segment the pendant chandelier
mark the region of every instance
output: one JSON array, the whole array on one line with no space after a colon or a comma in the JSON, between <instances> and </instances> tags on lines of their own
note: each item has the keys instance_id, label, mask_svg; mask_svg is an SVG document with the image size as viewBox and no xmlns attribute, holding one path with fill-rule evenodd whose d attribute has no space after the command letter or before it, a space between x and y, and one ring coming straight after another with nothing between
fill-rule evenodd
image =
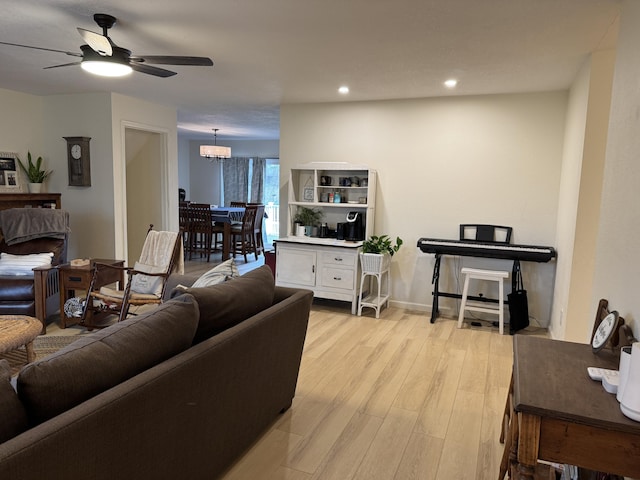
<instances>
[{"instance_id":1,"label":"pendant chandelier","mask_svg":"<svg viewBox=\"0 0 640 480\"><path fill-rule=\"evenodd\" d=\"M214 145L200 145L200 155L212 161L214 159L231 158L231 147L219 146L217 144L217 134L218 128L214 128Z\"/></svg>"}]
</instances>

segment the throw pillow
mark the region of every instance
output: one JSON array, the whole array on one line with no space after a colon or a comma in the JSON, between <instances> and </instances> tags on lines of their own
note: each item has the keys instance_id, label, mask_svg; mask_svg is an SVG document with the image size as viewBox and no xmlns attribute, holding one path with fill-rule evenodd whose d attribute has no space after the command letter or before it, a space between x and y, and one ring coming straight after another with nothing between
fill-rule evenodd
<instances>
[{"instance_id":1,"label":"throw pillow","mask_svg":"<svg viewBox=\"0 0 640 480\"><path fill-rule=\"evenodd\" d=\"M269 267L264 265L243 275L217 285L196 288L176 289L172 292L172 296L180 295L186 292L196 298L200 311L200 318L194 340L194 344L198 343L219 333L268 308L273 304L275 285L273 276Z\"/></svg>"},{"instance_id":2,"label":"throw pillow","mask_svg":"<svg viewBox=\"0 0 640 480\"><path fill-rule=\"evenodd\" d=\"M239 272L234 259L230 257L230 259L221 263L205 273L196 280L191 286L192 288L196 288L219 284L224 282L231 278L240 276Z\"/></svg>"},{"instance_id":3,"label":"throw pillow","mask_svg":"<svg viewBox=\"0 0 640 480\"><path fill-rule=\"evenodd\" d=\"M4 442L28 429L28 421L25 409L10 382L11 377L10 373L11 371L9 362L3 358L0 362L0 443Z\"/></svg>"},{"instance_id":4,"label":"throw pillow","mask_svg":"<svg viewBox=\"0 0 640 480\"><path fill-rule=\"evenodd\" d=\"M162 292L162 286L165 279L164 277L156 276L150 276L142 274L137 274L132 277L131 291L138 293L155 295L159 296ZM162 273L166 271L166 268L152 265L147 265L140 262L135 262L134 269L135 270L147 273Z\"/></svg>"},{"instance_id":5,"label":"throw pillow","mask_svg":"<svg viewBox=\"0 0 640 480\"><path fill-rule=\"evenodd\" d=\"M33 268L44 266L51 265L54 252L20 255L16 255L2 252L4 253L0 253L0 275L18 275L33 276Z\"/></svg>"},{"instance_id":6,"label":"throw pillow","mask_svg":"<svg viewBox=\"0 0 640 480\"><path fill-rule=\"evenodd\" d=\"M37 424L49 419L185 350L191 346L199 316L198 306L191 296L187 295L160 305L156 308L136 317L116 324L95 333L82 337L60 351L28 365L19 374L17 384L18 395L26 409L31 424Z\"/></svg>"}]
</instances>

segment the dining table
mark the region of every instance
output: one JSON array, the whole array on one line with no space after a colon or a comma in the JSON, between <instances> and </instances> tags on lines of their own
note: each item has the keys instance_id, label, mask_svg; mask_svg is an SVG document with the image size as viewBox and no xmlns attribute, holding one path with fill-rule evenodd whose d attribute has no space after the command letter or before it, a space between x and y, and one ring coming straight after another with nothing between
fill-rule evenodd
<instances>
[{"instance_id":1,"label":"dining table","mask_svg":"<svg viewBox=\"0 0 640 480\"><path fill-rule=\"evenodd\" d=\"M213 205L210 206L212 222L223 224L222 261L226 260L230 258L231 254L231 226L233 222L242 222L242 218L244 214L245 208L243 207L220 207Z\"/></svg>"}]
</instances>

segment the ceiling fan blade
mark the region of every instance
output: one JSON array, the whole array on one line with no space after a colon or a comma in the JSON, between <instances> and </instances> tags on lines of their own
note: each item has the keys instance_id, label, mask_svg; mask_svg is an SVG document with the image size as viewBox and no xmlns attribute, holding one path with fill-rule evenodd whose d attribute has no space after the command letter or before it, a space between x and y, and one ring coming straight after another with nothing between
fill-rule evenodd
<instances>
[{"instance_id":1,"label":"ceiling fan blade","mask_svg":"<svg viewBox=\"0 0 640 480\"><path fill-rule=\"evenodd\" d=\"M155 64L176 65L199 66L212 66L213 62L209 57L186 56L137 56L131 58L132 61L140 63Z\"/></svg>"},{"instance_id":2,"label":"ceiling fan blade","mask_svg":"<svg viewBox=\"0 0 640 480\"><path fill-rule=\"evenodd\" d=\"M76 65L80 65L82 63L80 62L71 62L73 63L69 63L56 65L45 67L42 68L44 69L49 69L63 67Z\"/></svg>"},{"instance_id":3,"label":"ceiling fan blade","mask_svg":"<svg viewBox=\"0 0 640 480\"><path fill-rule=\"evenodd\" d=\"M82 37L85 42L96 52L103 56L112 56L112 46L108 38L100 34L84 29L78 27L77 30Z\"/></svg>"},{"instance_id":4,"label":"ceiling fan blade","mask_svg":"<svg viewBox=\"0 0 640 480\"><path fill-rule=\"evenodd\" d=\"M82 57L82 54L74 52L64 51L55 49L40 47L26 45L0 41L0 44L20 47L33 49L47 51L55 52L59 53L63 53L67 55L72 56Z\"/></svg>"},{"instance_id":5,"label":"ceiling fan blade","mask_svg":"<svg viewBox=\"0 0 640 480\"><path fill-rule=\"evenodd\" d=\"M133 70L138 72L152 75L165 78L170 77L176 75L176 72L171 71L164 69L147 65L142 64L137 62L130 62L129 64Z\"/></svg>"}]
</instances>

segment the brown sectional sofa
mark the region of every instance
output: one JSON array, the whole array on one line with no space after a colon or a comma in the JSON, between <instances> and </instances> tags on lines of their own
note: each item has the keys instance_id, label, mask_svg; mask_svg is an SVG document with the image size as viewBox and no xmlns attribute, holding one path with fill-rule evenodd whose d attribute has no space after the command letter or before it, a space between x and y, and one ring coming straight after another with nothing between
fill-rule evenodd
<instances>
[{"instance_id":1,"label":"brown sectional sofa","mask_svg":"<svg viewBox=\"0 0 640 480\"><path fill-rule=\"evenodd\" d=\"M312 299L311 291L275 287L270 269L265 265L238 278L210 287L188 289L149 313L120 323L81 339L55 354L24 368L17 379L18 395L13 390L5 392L8 382L0 377L0 434L9 439L0 444L0 478L28 480L85 479L213 479L225 471L291 403L294 395ZM16 424L23 433L3 431L2 425ZM184 285L188 278L170 279Z\"/></svg>"}]
</instances>

